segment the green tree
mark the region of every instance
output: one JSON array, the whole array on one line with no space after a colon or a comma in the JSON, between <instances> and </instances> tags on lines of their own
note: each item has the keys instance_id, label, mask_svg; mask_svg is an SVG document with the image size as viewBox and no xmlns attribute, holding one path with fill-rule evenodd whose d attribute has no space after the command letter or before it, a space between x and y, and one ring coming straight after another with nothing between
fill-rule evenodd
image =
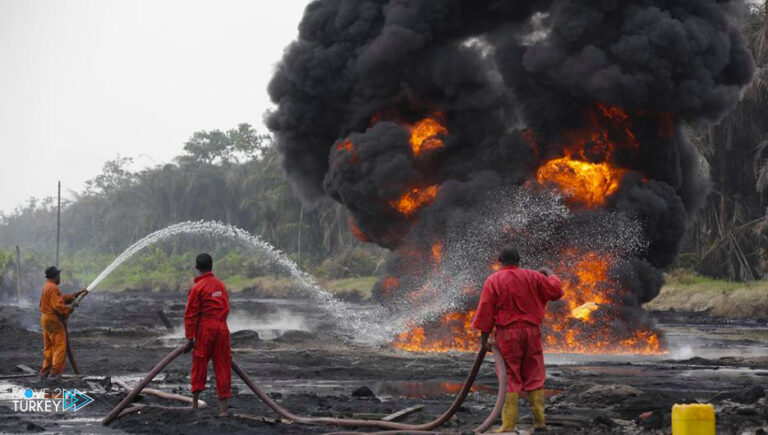
<instances>
[{"instance_id":1,"label":"green tree","mask_svg":"<svg viewBox=\"0 0 768 435\"><path fill-rule=\"evenodd\" d=\"M269 135L261 135L250 125L246 123L240 123L237 128L228 130L224 132L220 130L204 131L195 132L191 138L183 145L186 155L179 157L181 162L202 162L207 164L227 162L237 162L254 158L262 154L269 139Z\"/></svg>"}]
</instances>

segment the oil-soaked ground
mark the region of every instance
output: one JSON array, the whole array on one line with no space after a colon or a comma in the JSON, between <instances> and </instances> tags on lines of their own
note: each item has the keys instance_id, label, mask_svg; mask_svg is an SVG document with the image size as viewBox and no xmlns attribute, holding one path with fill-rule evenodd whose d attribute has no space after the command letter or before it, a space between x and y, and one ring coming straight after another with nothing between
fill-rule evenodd
<instances>
[{"instance_id":1,"label":"oil-soaked ground","mask_svg":"<svg viewBox=\"0 0 768 435\"><path fill-rule=\"evenodd\" d=\"M71 342L85 379L66 379L56 385L38 384L35 377L6 378L23 373L16 365L25 364L38 370L42 353L38 311L33 303L26 308L6 304L0 307L0 362L0 426L0 432L27 432L298 433L322 433L338 431L339 427L313 426L282 422L235 377L230 418L215 418L216 398L211 388L201 395L212 407L195 412L148 409L121 417L106 429L100 421L126 394L109 382L112 376L133 384L182 341L180 330L186 294L157 294L145 292L92 293L70 320ZM671 404L678 402L708 401L716 405L718 434L765 433L768 427L768 329L764 322L732 323L684 313L654 313L669 339L670 354L659 357L548 355L547 409L551 433L669 433ZM350 343L320 332L330 330L321 312L304 301L248 298L246 294L234 294L229 325L232 332L233 357L273 398L296 413L317 416L376 418L418 404L425 408L402 421L414 423L429 421L449 407L473 360L471 354L414 354L384 347ZM95 399L80 411L22 413L14 410L14 403L26 388L77 388ZM488 415L495 399L496 380L489 357L471 394L459 412L441 431L456 432L472 430ZM188 394L188 353L175 360L150 386L164 391ZM520 432L531 430L531 417L527 405L521 405ZM176 406L180 404L143 396L142 402ZM166 329L157 311L164 311L174 330ZM368 387L373 395L361 394L360 387Z\"/></svg>"}]
</instances>

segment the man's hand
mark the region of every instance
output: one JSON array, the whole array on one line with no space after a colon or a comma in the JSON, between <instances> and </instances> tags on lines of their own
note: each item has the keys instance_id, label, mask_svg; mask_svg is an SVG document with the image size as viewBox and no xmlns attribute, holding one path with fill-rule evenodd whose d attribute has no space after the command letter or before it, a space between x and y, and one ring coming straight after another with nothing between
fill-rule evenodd
<instances>
[{"instance_id":1,"label":"man's hand","mask_svg":"<svg viewBox=\"0 0 768 435\"><path fill-rule=\"evenodd\" d=\"M488 350L492 352L492 348L497 344L495 337L495 334L491 335L490 335L486 345Z\"/></svg>"},{"instance_id":2,"label":"man's hand","mask_svg":"<svg viewBox=\"0 0 768 435\"><path fill-rule=\"evenodd\" d=\"M193 339L188 339L185 347L183 352L186 353L190 352L193 349L195 340Z\"/></svg>"},{"instance_id":3,"label":"man's hand","mask_svg":"<svg viewBox=\"0 0 768 435\"><path fill-rule=\"evenodd\" d=\"M481 349L485 349L488 350L490 349L489 338L489 333L482 332L481 337Z\"/></svg>"},{"instance_id":4,"label":"man's hand","mask_svg":"<svg viewBox=\"0 0 768 435\"><path fill-rule=\"evenodd\" d=\"M543 274L544 276L548 277L554 273L552 270L547 267L542 267L537 271Z\"/></svg>"}]
</instances>

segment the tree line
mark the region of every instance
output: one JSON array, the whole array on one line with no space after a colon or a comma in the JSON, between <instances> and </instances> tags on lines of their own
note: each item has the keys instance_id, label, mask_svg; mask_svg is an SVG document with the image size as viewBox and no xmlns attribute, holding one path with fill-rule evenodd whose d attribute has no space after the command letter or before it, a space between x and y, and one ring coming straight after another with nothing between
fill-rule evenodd
<instances>
[{"instance_id":1,"label":"tree line","mask_svg":"<svg viewBox=\"0 0 768 435\"><path fill-rule=\"evenodd\" d=\"M268 135L260 134L249 124L240 124L234 130L197 131L184 145L182 154L170 163L138 171L127 170L132 159L119 156L104 165L102 173L88 182L85 189L63 202L61 245L63 258L84 255L114 257L134 241L165 226L185 220L215 220L238 226L259 235L311 270L324 265L333 277L353 276L372 272L372 268L384 255L383 250L358 242L348 229L348 212L329 198L311 206L304 205L294 196L281 168L279 156ZM703 209L692 221L685 238L679 264L710 276L735 280L758 280L768 272L768 109L768 11L765 4L751 7L743 30L757 63L757 73L736 110L714 127L691 126L689 134L704 158L701 169L709 172L714 189ZM28 263L36 268L53 262L56 231L55 198L32 199L12 212L0 215L0 287L8 285L8 277L15 262L14 246L21 246Z\"/></svg>"},{"instance_id":2,"label":"tree line","mask_svg":"<svg viewBox=\"0 0 768 435\"><path fill-rule=\"evenodd\" d=\"M133 159L120 156L105 163L101 173L86 183L85 189L68 200L62 200L61 253L62 261L74 262L81 268L87 268L72 257L81 257L100 264L86 274L91 276L134 242L150 233L172 224L187 220L214 220L238 226L260 236L311 271L324 263L332 279L372 273L371 266L383 251L360 242L348 231L348 213L342 206L328 199L309 206L302 204L294 195L283 174L279 157L268 136L259 134L249 124L241 124L232 130L197 131L184 145L184 152L171 163L138 171L127 170ZM36 276L44 265L54 263L56 239L56 198L48 197L41 200L32 199L11 213L0 215L0 277L10 275L15 260L10 250L17 245L22 249L26 275ZM367 257L362 265L357 257Z\"/></svg>"}]
</instances>

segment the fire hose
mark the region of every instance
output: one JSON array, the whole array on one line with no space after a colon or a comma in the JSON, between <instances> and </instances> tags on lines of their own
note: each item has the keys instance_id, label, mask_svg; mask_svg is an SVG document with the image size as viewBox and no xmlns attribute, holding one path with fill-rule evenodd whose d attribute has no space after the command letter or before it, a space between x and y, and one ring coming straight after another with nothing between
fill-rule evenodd
<instances>
[{"instance_id":1,"label":"fire hose","mask_svg":"<svg viewBox=\"0 0 768 435\"><path fill-rule=\"evenodd\" d=\"M467 396L477 376L488 349L483 347L478 352L468 375L460 391L456 396L451 406L441 415L432 421L421 424L410 424L376 420L332 418L328 417L305 417L294 414L281 406L261 390L239 366L232 360L232 369L263 402L282 418L305 424L318 424L351 427L374 427L389 430L384 433L416 433L430 431L444 424L457 412ZM175 349L159 362L125 398L102 420L102 425L107 425L120 415L123 410L166 366L183 352L186 344L184 344ZM489 415L473 432L481 433L487 430L499 414L504 403L506 392L506 372L504 363L496 346L492 344L492 350L496 356L495 361L496 372L499 383L498 392L494 407Z\"/></svg>"},{"instance_id":2,"label":"fire hose","mask_svg":"<svg viewBox=\"0 0 768 435\"><path fill-rule=\"evenodd\" d=\"M78 376L80 373L79 367L75 359L71 346L68 330L68 317L62 317L61 320L63 324L66 337L66 341L67 345L66 352L74 373ZM72 303L73 309L78 307L80 303L87 293L82 293L76 297Z\"/></svg>"}]
</instances>

